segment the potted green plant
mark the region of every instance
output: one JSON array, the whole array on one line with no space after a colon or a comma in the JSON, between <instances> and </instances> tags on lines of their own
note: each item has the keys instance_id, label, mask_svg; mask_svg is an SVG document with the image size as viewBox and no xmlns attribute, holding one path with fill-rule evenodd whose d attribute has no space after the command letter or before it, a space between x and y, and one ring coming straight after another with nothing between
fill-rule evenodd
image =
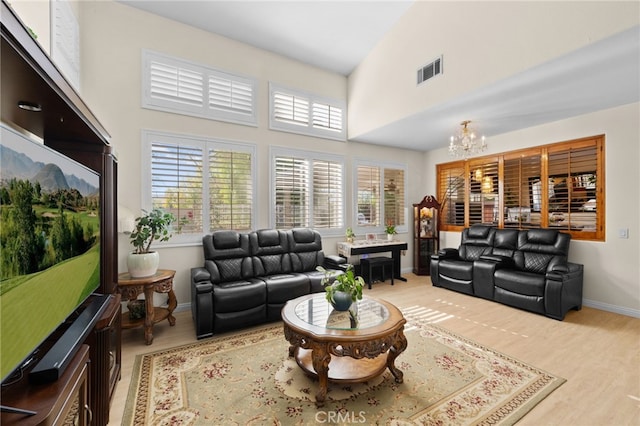
<instances>
[{"instance_id":1,"label":"potted green plant","mask_svg":"<svg viewBox=\"0 0 640 426\"><path fill-rule=\"evenodd\" d=\"M157 241L168 241L171 236L171 226L176 219L173 214L166 212L161 209L153 209L151 212L143 211L143 215L135 219L135 226L130 235L130 242L134 247L134 251L129 254L127 261L128 270L131 277L136 278L150 276L154 275L158 269L159 261L159 253L150 249L152 242Z\"/></svg>"},{"instance_id":2,"label":"potted green plant","mask_svg":"<svg viewBox=\"0 0 640 426\"><path fill-rule=\"evenodd\" d=\"M345 237L346 235L346 241L350 243L353 243L356 236L351 227L347 227L349 228L346 228Z\"/></svg>"},{"instance_id":3,"label":"potted green plant","mask_svg":"<svg viewBox=\"0 0 640 426\"><path fill-rule=\"evenodd\" d=\"M385 232L387 235L387 239L391 241L392 239L393 241L393 235L397 234L396 228L395 224L394 226L390 220L388 220L386 225L385 228Z\"/></svg>"},{"instance_id":4,"label":"potted green plant","mask_svg":"<svg viewBox=\"0 0 640 426\"><path fill-rule=\"evenodd\" d=\"M326 299L337 311L347 311L353 302L362 299L362 292L364 284L364 279L360 276L355 276L353 265L348 265L346 272L340 274L336 274L321 267L318 267L318 270L324 272L325 276L322 281L322 284L325 285Z\"/></svg>"}]
</instances>

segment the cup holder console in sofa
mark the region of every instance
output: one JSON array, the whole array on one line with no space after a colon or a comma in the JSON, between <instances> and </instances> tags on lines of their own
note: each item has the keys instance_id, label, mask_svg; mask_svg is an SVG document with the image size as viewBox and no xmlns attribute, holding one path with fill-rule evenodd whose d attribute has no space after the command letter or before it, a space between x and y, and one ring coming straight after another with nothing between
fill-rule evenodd
<instances>
[{"instance_id":1,"label":"cup holder console in sofa","mask_svg":"<svg viewBox=\"0 0 640 426\"><path fill-rule=\"evenodd\" d=\"M338 256L328 256L332 262L325 262L320 233L308 228L299 228L285 231L268 229L247 233L225 230L216 231L203 237L204 267L191 268L191 305L197 338L207 337L220 332L281 319L280 311L288 300L310 293L324 291L321 281L325 274L316 270L319 265L331 270L331 266L342 262ZM335 269L336 274L344 273Z\"/></svg>"},{"instance_id":2,"label":"cup holder console in sofa","mask_svg":"<svg viewBox=\"0 0 640 426\"><path fill-rule=\"evenodd\" d=\"M567 261L571 235L550 229L531 229L527 230L503 229L480 225L475 225L463 230L459 249L446 248L431 256L431 277L433 285L480 297L541 314L562 321L570 309L580 310L582 305L583 265Z\"/></svg>"}]
</instances>

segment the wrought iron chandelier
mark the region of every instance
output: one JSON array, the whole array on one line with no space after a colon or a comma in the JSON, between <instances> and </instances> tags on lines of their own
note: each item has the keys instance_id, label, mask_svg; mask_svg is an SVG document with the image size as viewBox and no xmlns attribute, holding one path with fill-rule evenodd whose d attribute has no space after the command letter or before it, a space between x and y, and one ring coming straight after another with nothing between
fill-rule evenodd
<instances>
[{"instance_id":1,"label":"wrought iron chandelier","mask_svg":"<svg viewBox=\"0 0 640 426\"><path fill-rule=\"evenodd\" d=\"M485 150L487 146L485 137L483 136L477 139L476 132L468 126L471 122L470 120L466 120L461 123L462 128L455 135L450 137L449 154L452 156L468 158L471 155L479 153Z\"/></svg>"}]
</instances>

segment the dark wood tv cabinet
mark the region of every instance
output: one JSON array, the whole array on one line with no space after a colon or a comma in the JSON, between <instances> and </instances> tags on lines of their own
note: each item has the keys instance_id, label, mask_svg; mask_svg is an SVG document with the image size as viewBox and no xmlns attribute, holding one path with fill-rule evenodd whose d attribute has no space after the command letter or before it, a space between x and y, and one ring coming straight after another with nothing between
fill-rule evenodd
<instances>
[{"instance_id":1,"label":"dark wood tv cabinet","mask_svg":"<svg viewBox=\"0 0 640 426\"><path fill-rule=\"evenodd\" d=\"M37 425L49 426L66 425L75 425L82 426L89 425L91 420L91 414L88 402L89 359L89 349L88 345L82 345L65 371L57 381L48 384L34 385L29 383L26 375L17 383L2 388L2 405L35 412L35 415L2 412L0 422L3 426L18 425L22 426Z\"/></svg>"},{"instance_id":2,"label":"dark wood tv cabinet","mask_svg":"<svg viewBox=\"0 0 640 426\"><path fill-rule=\"evenodd\" d=\"M110 403L117 384L121 376L121 298L119 294L114 294L100 319L98 321L94 329L85 342L90 346L90 381L91 385L90 394L90 407L93 415L92 426L103 426L109 424Z\"/></svg>"}]
</instances>

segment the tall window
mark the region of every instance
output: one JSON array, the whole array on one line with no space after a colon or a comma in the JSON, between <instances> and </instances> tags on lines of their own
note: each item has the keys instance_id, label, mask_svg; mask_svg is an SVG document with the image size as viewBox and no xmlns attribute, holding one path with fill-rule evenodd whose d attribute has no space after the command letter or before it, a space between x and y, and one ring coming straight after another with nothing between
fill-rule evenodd
<instances>
[{"instance_id":1,"label":"tall window","mask_svg":"<svg viewBox=\"0 0 640 426\"><path fill-rule=\"evenodd\" d=\"M357 192L355 209L356 215L355 226L374 232L381 232L383 226L389 223L394 224L402 230L406 225L405 186L406 169L369 163L356 164L355 173L355 187Z\"/></svg>"},{"instance_id":2,"label":"tall window","mask_svg":"<svg viewBox=\"0 0 640 426\"><path fill-rule=\"evenodd\" d=\"M442 229L456 231L476 223L492 224L499 227L520 229L541 228L559 229L572 234L574 239L595 240L604 240L605 217L604 206L604 135L586 138L505 153L495 156L480 157L467 161L437 165L438 193L442 208L441 219Z\"/></svg>"},{"instance_id":3,"label":"tall window","mask_svg":"<svg viewBox=\"0 0 640 426\"><path fill-rule=\"evenodd\" d=\"M201 139L187 136L145 131L144 136L145 159L149 162L144 167L145 173L144 185L150 189L145 192L143 203L145 209L161 208L171 212L179 219L176 231L177 236L171 241L186 242L200 242L202 234L219 229L253 230L254 210L253 192L255 176L255 149L253 145Z\"/></svg>"},{"instance_id":4,"label":"tall window","mask_svg":"<svg viewBox=\"0 0 640 426\"><path fill-rule=\"evenodd\" d=\"M343 175L344 165L343 160L339 158L310 152L293 152L289 150L274 148L272 152L272 174L273 178L272 193L272 205L273 223L276 228L286 229L296 227L313 227L324 233L336 232L341 233L344 226L344 179Z\"/></svg>"},{"instance_id":5,"label":"tall window","mask_svg":"<svg viewBox=\"0 0 640 426\"><path fill-rule=\"evenodd\" d=\"M346 101L331 99L305 92L286 88L270 83L270 129L290 132L343 141L346 140L346 128L344 124L346 120Z\"/></svg>"}]
</instances>

